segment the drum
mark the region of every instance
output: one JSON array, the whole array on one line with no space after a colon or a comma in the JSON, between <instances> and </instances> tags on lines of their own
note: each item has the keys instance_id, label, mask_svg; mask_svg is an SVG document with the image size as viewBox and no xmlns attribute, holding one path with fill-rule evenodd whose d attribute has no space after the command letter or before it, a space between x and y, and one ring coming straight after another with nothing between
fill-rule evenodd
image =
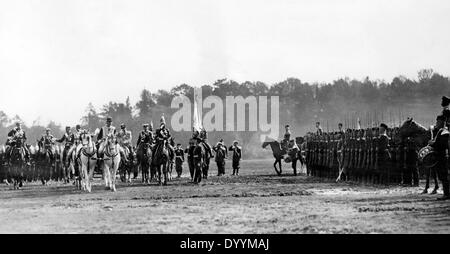
<instances>
[{"instance_id":1,"label":"drum","mask_svg":"<svg viewBox=\"0 0 450 254\"><path fill-rule=\"evenodd\" d=\"M437 161L435 157L435 153L434 149L430 146L426 146L419 150L418 156L419 162L423 164L424 167L430 168L436 165Z\"/></svg>"}]
</instances>

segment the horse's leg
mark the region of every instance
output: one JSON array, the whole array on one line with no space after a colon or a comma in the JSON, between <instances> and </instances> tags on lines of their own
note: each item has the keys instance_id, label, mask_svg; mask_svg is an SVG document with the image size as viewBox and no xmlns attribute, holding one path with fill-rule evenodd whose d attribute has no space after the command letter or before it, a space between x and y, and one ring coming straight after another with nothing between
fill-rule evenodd
<instances>
[{"instance_id":1,"label":"horse's leg","mask_svg":"<svg viewBox=\"0 0 450 254\"><path fill-rule=\"evenodd\" d=\"M276 164L277 166L278 160L279 159L275 159L275 161L273 165L276 172L279 177L281 174L277 169ZM235 174L234 170L233 169L233 174Z\"/></svg>"},{"instance_id":2,"label":"horse's leg","mask_svg":"<svg viewBox=\"0 0 450 254\"><path fill-rule=\"evenodd\" d=\"M435 186L433 190L430 194L436 194L438 189L439 189L439 185L438 181L437 172L435 168L432 168L431 170L432 176L434 180Z\"/></svg>"},{"instance_id":3,"label":"horse's leg","mask_svg":"<svg viewBox=\"0 0 450 254\"><path fill-rule=\"evenodd\" d=\"M164 180L163 185L167 185L167 181L169 176L167 175L169 175L168 171L170 166L170 162L165 163L163 164L163 168Z\"/></svg>"},{"instance_id":4,"label":"horse's leg","mask_svg":"<svg viewBox=\"0 0 450 254\"><path fill-rule=\"evenodd\" d=\"M281 176L282 172L282 159L281 159L278 161L279 167L280 170L279 171Z\"/></svg>"}]
</instances>

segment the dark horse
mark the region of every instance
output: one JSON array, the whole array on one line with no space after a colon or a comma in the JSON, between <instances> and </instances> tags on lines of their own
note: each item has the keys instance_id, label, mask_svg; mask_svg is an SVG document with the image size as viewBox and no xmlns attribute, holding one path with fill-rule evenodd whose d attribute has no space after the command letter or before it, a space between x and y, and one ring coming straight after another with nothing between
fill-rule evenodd
<instances>
[{"instance_id":1,"label":"dark horse","mask_svg":"<svg viewBox=\"0 0 450 254\"><path fill-rule=\"evenodd\" d=\"M138 164L141 170L142 174L142 182L145 183L149 183L150 181L150 169L153 165L152 160L153 154L151 145L146 143L141 143L138 148L137 151L136 155L138 162Z\"/></svg>"},{"instance_id":2,"label":"dark horse","mask_svg":"<svg viewBox=\"0 0 450 254\"><path fill-rule=\"evenodd\" d=\"M119 167L119 172L121 181L131 183L131 172L134 171L136 164L133 158L135 157L133 152L127 147L126 146L122 146L124 158L122 159L121 160Z\"/></svg>"},{"instance_id":3,"label":"dark horse","mask_svg":"<svg viewBox=\"0 0 450 254\"><path fill-rule=\"evenodd\" d=\"M266 141L262 143L262 148L264 149L268 146L270 145L275 161L273 165L276 172L279 176L282 174L282 159L283 161L285 155L287 155L287 150L283 149L281 145L278 141L266 139ZM303 139L301 138L296 138L296 141L297 145L300 141L301 143L302 144L298 145L299 149L298 153L293 156L290 156L291 161L294 172L294 175L297 175L296 163L296 159L300 161L302 166L305 164L303 155L304 156L300 148L301 148L303 143ZM279 167L279 171L277 168L277 163Z\"/></svg>"},{"instance_id":4,"label":"dark horse","mask_svg":"<svg viewBox=\"0 0 450 254\"><path fill-rule=\"evenodd\" d=\"M11 143L10 166L9 173L10 173L9 177L13 183L14 190L19 189L23 186L23 182L24 178L23 173L26 166L25 157L25 151L23 141L20 139L16 139Z\"/></svg>"},{"instance_id":5,"label":"dark horse","mask_svg":"<svg viewBox=\"0 0 450 254\"><path fill-rule=\"evenodd\" d=\"M159 140L156 145L154 155L151 166L155 168L158 176L158 181L160 185L167 185L168 177L169 179L168 173L170 165L170 159L169 150L167 146L167 144L168 140ZM162 182L162 178L163 176L164 180Z\"/></svg>"},{"instance_id":6,"label":"dark horse","mask_svg":"<svg viewBox=\"0 0 450 254\"><path fill-rule=\"evenodd\" d=\"M51 179L53 169L55 168L56 161L55 156L56 158L56 152L54 148L52 152L52 148L45 145L42 141L38 140L38 144L39 150L37 151L36 158L36 163L41 172L40 177L41 175L41 181L43 185L47 185L49 180Z\"/></svg>"},{"instance_id":7,"label":"dark horse","mask_svg":"<svg viewBox=\"0 0 450 254\"><path fill-rule=\"evenodd\" d=\"M431 131L413 120L413 118L408 118L399 128L397 134L394 138L395 144L400 144L404 142L406 138L412 138L417 147L417 151L427 145L429 140L431 140ZM439 187L438 182L437 173L433 167L425 168L426 178L426 185L423 193L427 193L430 183L430 176L434 178L435 187L431 194L436 194Z\"/></svg>"}]
</instances>

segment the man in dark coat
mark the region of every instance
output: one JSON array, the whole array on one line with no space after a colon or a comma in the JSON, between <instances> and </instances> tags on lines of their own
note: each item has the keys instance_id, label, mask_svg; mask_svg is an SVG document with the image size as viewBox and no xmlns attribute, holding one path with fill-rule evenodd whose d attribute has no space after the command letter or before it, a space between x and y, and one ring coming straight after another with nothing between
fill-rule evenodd
<instances>
[{"instance_id":1,"label":"man in dark coat","mask_svg":"<svg viewBox=\"0 0 450 254\"><path fill-rule=\"evenodd\" d=\"M177 144L177 146L174 152L175 154L175 166L177 174L177 177L180 178L182 174L183 163L185 160L184 153L184 149L183 151L182 146L181 144Z\"/></svg>"},{"instance_id":2,"label":"man in dark coat","mask_svg":"<svg viewBox=\"0 0 450 254\"><path fill-rule=\"evenodd\" d=\"M187 155L187 160L190 174L191 178L191 181L193 181L194 173L194 151L195 147L194 145L194 141L195 140L191 139L188 146L185 150L185 152Z\"/></svg>"},{"instance_id":3,"label":"man in dark coat","mask_svg":"<svg viewBox=\"0 0 450 254\"><path fill-rule=\"evenodd\" d=\"M218 170L218 176L226 175L225 174L225 159L227 156L227 151L226 147L223 142L223 139L221 139L213 148L216 154L215 156L215 160L217 164Z\"/></svg>"},{"instance_id":4,"label":"man in dark coat","mask_svg":"<svg viewBox=\"0 0 450 254\"><path fill-rule=\"evenodd\" d=\"M378 149L378 170L380 174L381 172L381 179L384 183L388 183L389 179L389 170L390 164L389 164L391 157L389 150L389 137L388 137L386 132L388 128L387 124L381 123L379 127Z\"/></svg>"},{"instance_id":5,"label":"man in dark coat","mask_svg":"<svg viewBox=\"0 0 450 254\"><path fill-rule=\"evenodd\" d=\"M239 145L238 147L238 141L234 141L232 146L230 146L229 151L233 152L232 153L232 161L233 175L239 175L240 163L240 161L242 157L242 149Z\"/></svg>"},{"instance_id":6,"label":"man in dark coat","mask_svg":"<svg viewBox=\"0 0 450 254\"><path fill-rule=\"evenodd\" d=\"M436 120L436 124L435 127L438 131L436 135L434 140L429 141L429 145L433 148L436 155L437 163L435 166L435 170L437 171L439 179L441 180L443 187L443 196L437 199L440 200L446 200L450 199L450 195L448 175L448 171L447 158L449 146L448 145L449 133L448 129L444 126L448 118L443 115L439 115Z\"/></svg>"}]
</instances>

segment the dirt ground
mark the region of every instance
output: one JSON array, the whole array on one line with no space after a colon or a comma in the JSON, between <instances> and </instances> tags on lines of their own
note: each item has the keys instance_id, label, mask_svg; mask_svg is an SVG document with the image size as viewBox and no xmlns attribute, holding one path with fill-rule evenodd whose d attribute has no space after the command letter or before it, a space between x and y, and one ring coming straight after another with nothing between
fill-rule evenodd
<instances>
[{"instance_id":1,"label":"dirt ground","mask_svg":"<svg viewBox=\"0 0 450 254\"><path fill-rule=\"evenodd\" d=\"M72 184L53 183L49 186L43 186L36 183L28 183L22 190L14 191L5 184L0 184L0 233L427 233L450 233L450 201L435 201L439 195L420 195L421 187L373 186L351 183L341 183L303 176L294 176L286 164L283 177L276 176L270 160L243 161L240 176L231 176L229 167L232 162L227 161L227 176L216 177L217 169L213 164L210 173L211 177L199 185L190 184L186 167L182 178L170 182L168 186L159 186L154 183L146 186L137 180L131 184L120 183L116 193L105 190L101 179L97 177L92 193L85 193L76 190Z\"/></svg>"}]
</instances>

